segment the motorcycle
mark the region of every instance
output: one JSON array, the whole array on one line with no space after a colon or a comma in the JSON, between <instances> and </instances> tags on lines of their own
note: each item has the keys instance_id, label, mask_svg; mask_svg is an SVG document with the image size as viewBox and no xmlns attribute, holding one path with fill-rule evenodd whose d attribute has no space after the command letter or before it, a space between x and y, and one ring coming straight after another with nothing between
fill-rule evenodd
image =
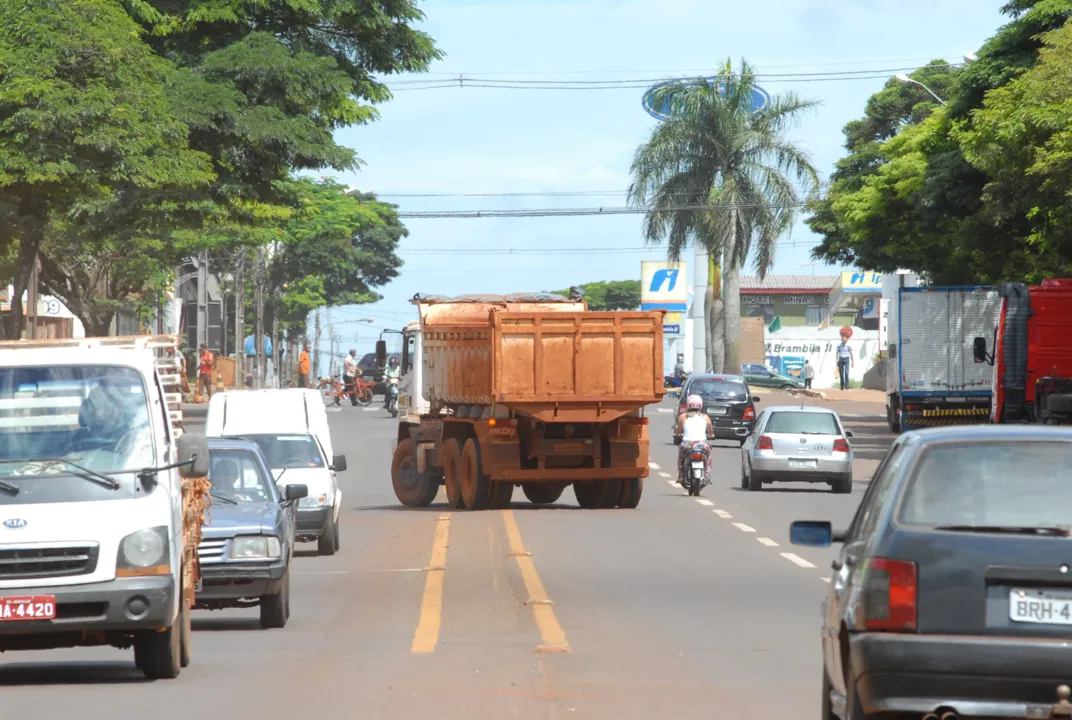
<instances>
[{"instance_id":1,"label":"motorcycle","mask_svg":"<svg viewBox=\"0 0 1072 720\"><path fill-rule=\"evenodd\" d=\"M391 378L387 380L386 404L385 407L391 414L393 418L397 418L399 413L398 403L399 387L399 378Z\"/></svg>"},{"instance_id":2,"label":"motorcycle","mask_svg":"<svg viewBox=\"0 0 1072 720\"><path fill-rule=\"evenodd\" d=\"M686 475L685 486L690 496L699 496L703 488L710 484L711 480L708 473L709 459L711 448L707 443L696 442L689 451L689 455L685 465Z\"/></svg>"}]
</instances>

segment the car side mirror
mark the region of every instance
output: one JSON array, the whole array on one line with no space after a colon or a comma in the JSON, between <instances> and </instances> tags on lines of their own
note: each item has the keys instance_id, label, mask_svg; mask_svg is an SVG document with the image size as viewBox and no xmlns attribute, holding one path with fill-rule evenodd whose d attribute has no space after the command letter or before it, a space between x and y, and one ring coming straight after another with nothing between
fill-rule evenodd
<instances>
[{"instance_id":1,"label":"car side mirror","mask_svg":"<svg viewBox=\"0 0 1072 720\"><path fill-rule=\"evenodd\" d=\"M847 430L844 433L846 439L849 439L853 438L853 434L851 431Z\"/></svg>"},{"instance_id":2,"label":"car side mirror","mask_svg":"<svg viewBox=\"0 0 1072 720\"><path fill-rule=\"evenodd\" d=\"M757 403L761 401L761 397L759 396L752 396L752 398L751 398L753 403Z\"/></svg>"},{"instance_id":3,"label":"car side mirror","mask_svg":"<svg viewBox=\"0 0 1072 720\"><path fill-rule=\"evenodd\" d=\"M299 500L308 496L308 489L307 485L301 484L290 484L285 487L284 495L285 501L292 501Z\"/></svg>"},{"instance_id":4,"label":"car side mirror","mask_svg":"<svg viewBox=\"0 0 1072 720\"><path fill-rule=\"evenodd\" d=\"M980 337L975 337L973 341L973 358L975 363L983 363L988 361L986 338Z\"/></svg>"},{"instance_id":5,"label":"car side mirror","mask_svg":"<svg viewBox=\"0 0 1072 720\"><path fill-rule=\"evenodd\" d=\"M816 547L829 547L834 540L834 534L831 523L826 521L793 521L790 527L790 540L792 544L797 545Z\"/></svg>"},{"instance_id":6,"label":"car side mirror","mask_svg":"<svg viewBox=\"0 0 1072 720\"><path fill-rule=\"evenodd\" d=\"M340 454L333 457L332 465L330 469L337 472L344 472L347 468L346 456Z\"/></svg>"},{"instance_id":7,"label":"car side mirror","mask_svg":"<svg viewBox=\"0 0 1072 720\"><path fill-rule=\"evenodd\" d=\"M177 446L180 476L189 479L207 477L210 469L210 460L206 437L202 434L196 433L185 433L178 439Z\"/></svg>"},{"instance_id":8,"label":"car side mirror","mask_svg":"<svg viewBox=\"0 0 1072 720\"><path fill-rule=\"evenodd\" d=\"M387 361L387 354L386 341L382 340L377 340L375 347L375 361L377 369L382 369L386 367Z\"/></svg>"}]
</instances>

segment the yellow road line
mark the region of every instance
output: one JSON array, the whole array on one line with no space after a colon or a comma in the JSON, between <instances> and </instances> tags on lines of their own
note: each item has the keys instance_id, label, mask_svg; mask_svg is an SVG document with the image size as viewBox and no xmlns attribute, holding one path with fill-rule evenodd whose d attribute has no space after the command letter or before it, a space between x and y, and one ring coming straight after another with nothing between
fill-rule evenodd
<instances>
[{"instance_id":1,"label":"yellow road line","mask_svg":"<svg viewBox=\"0 0 1072 720\"><path fill-rule=\"evenodd\" d=\"M536 570L530 553L525 550L514 514L511 510L502 510L502 516L510 548L510 555L514 557L521 572L525 587L529 597L525 604L532 607L534 620L541 635L542 644L536 647L536 652L571 652L564 632L558 621L551 601Z\"/></svg>"},{"instance_id":2,"label":"yellow road line","mask_svg":"<svg viewBox=\"0 0 1072 720\"><path fill-rule=\"evenodd\" d=\"M450 515L446 514L437 519L430 565L424 569L427 574L426 582L422 600L420 617L411 648L412 653L425 654L434 652L437 644L442 618L442 603L447 549L448 547Z\"/></svg>"}]
</instances>

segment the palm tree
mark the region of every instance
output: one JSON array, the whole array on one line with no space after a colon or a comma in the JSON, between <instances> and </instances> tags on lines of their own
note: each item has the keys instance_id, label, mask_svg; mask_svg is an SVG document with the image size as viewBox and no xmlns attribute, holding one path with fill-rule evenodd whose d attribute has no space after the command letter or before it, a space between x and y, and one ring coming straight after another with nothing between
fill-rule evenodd
<instances>
[{"instance_id":1,"label":"palm tree","mask_svg":"<svg viewBox=\"0 0 1072 720\"><path fill-rule=\"evenodd\" d=\"M708 357L713 371L740 372L740 271L750 256L761 279L772 267L777 239L791 228L802 205L801 195L811 193L818 184L818 176L807 155L786 138L786 133L803 112L818 105L789 92L773 97L760 110L754 110L755 85L753 68L744 61L736 74L727 60L716 77L663 86L652 95L654 107L670 107L669 118L654 129L648 142L637 148L631 169L634 179L629 190L631 203L648 208L644 224L645 240L654 244L666 239L668 260L677 261L690 243L701 243L712 261L707 298ZM724 303L719 301L719 279L724 279Z\"/></svg>"}]
</instances>

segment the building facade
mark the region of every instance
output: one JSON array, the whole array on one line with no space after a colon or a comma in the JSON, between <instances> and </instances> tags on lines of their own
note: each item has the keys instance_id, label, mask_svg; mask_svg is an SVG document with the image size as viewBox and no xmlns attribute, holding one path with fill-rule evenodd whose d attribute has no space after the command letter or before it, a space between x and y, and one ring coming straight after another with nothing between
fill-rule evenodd
<instances>
[{"instance_id":1,"label":"building facade","mask_svg":"<svg viewBox=\"0 0 1072 720\"><path fill-rule=\"evenodd\" d=\"M767 275L762 281L756 276L742 276L740 289L741 311L742 317L761 317L765 325L770 326L777 320L780 327L805 326L818 327L823 325L831 309L830 294L842 278L838 275ZM858 314L856 310L838 308L830 319L830 325L852 324Z\"/></svg>"}]
</instances>

